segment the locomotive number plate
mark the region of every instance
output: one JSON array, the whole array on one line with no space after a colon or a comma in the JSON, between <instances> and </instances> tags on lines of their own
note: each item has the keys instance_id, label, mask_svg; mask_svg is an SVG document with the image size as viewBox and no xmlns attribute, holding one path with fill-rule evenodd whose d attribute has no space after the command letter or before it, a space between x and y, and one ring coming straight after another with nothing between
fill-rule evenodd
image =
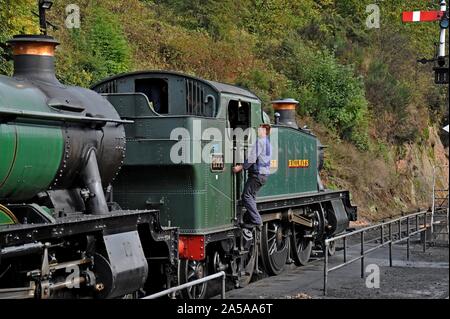
<instances>
[{"instance_id":1,"label":"locomotive number plate","mask_svg":"<svg viewBox=\"0 0 450 319\"><path fill-rule=\"evenodd\" d=\"M219 172L224 170L224 155L222 154L216 154L218 153L210 155L212 156L211 161L211 171L214 172Z\"/></svg>"}]
</instances>

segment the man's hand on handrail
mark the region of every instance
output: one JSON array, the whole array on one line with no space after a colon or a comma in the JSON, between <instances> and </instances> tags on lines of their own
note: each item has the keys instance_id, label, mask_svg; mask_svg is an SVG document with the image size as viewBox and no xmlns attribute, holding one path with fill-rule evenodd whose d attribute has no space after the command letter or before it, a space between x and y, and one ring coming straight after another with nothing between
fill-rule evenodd
<instances>
[{"instance_id":1,"label":"man's hand on handrail","mask_svg":"<svg viewBox=\"0 0 450 319\"><path fill-rule=\"evenodd\" d=\"M232 168L233 173L237 174L238 173L242 171L243 167L243 165L237 165Z\"/></svg>"}]
</instances>

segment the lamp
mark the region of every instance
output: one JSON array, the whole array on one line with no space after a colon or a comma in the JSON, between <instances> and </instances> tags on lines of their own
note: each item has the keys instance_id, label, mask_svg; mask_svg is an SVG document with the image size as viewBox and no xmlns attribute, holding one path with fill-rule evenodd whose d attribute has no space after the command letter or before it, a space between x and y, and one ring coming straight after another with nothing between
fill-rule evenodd
<instances>
[{"instance_id":1,"label":"lamp","mask_svg":"<svg viewBox=\"0 0 450 319\"><path fill-rule=\"evenodd\" d=\"M45 12L51 8L53 4L53 0L39 0L38 4L39 10L39 18L40 28L41 32L45 35L47 35L47 25L46 16Z\"/></svg>"},{"instance_id":2,"label":"lamp","mask_svg":"<svg viewBox=\"0 0 450 319\"><path fill-rule=\"evenodd\" d=\"M442 29L448 29L449 25L449 11L446 11L443 15L441 19L439 24Z\"/></svg>"},{"instance_id":3,"label":"lamp","mask_svg":"<svg viewBox=\"0 0 450 319\"><path fill-rule=\"evenodd\" d=\"M43 8L41 9L47 10L51 9L51 8L53 4L53 0L39 0L39 8Z\"/></svg>"}]
</instances>

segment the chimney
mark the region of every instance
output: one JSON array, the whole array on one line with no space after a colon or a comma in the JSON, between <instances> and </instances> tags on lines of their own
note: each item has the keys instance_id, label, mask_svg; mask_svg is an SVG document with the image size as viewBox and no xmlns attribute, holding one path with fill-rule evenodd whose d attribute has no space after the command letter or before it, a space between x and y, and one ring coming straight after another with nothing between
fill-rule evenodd
<instances>
[{"instance_id":1,"label":"chimney","mask_svg":"<svg viewBox=\"0 0 450 319\"><path fill-rule=\"evenodd\" d=\"M19 35L13 37L13 39L6 42L12 47L14 62L14 77L19 79L34 80L61 85L57 79L55 73L55 48L60 43L52 37L44 35Z\"/></svg>"},{"instance_id":2,"label":"chimney","mask_svg":"<svg viewBox=\"0 0 450 319\"><path fill-rule=\"evenodd\" d=\"M274 111L279 114L278 119L278 123L275 124L280 124L292 127L298 129L298 126L296 122L296 106L300 103L293 98L287 98L289 99L277 100L271 102L273 106Z\"/></svg>"}]
</instances>

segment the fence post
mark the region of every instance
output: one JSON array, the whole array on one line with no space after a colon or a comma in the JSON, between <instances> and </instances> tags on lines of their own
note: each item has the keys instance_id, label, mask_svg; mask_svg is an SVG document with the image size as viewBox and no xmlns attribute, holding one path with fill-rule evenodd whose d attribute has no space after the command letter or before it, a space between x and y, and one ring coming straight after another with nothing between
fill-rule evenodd
<instances>
[{"instance_id":1,"label":"fence post","mask_svg":"<svg viewBox=\"0 0 450 319\"><path fill-rule=\"evenodd\" d=\"M343 251L344 257L344 263L347 262L347 237L344 237L343 239L344 253Z\"/></svg>"},{"instance_id":2,"label":"fence post","mask_svg":"<svg viewBox=\"0 0 450 319\"><path fill-rule=\"evenodd\" d=\"M427 224L426 226L427 220L427 214L425 211L424 216L424 229L423 234L424 232L423 243L423 252L426 252L426 248L427 234Z\"/></svg>"},{"instance_id":3,"label":"fence post","mask_svg":"<svg viewBox=\"0 0 450 319\"><path fill-rule=\"evenodd\" d=\"M434 229L434 224L435 206L435 199L436 193L435 195L436 187L436 166L433 166L433 174L432 197L432 206L431 223L431 233L433 237Z\"/></svg>"},{"instance_id":4,"label":"fence post","mask_svg":"<svg viewBox=\"0 0 450 319\"><path fill-rule=\"evenodd\" d=\"M407 261L411 260L410 259L410 224L409 226L410 221L410 217L408 215L407 220Z\"/></svg>"},{"instance_id":5,"label":"fence post","mask_svg":"<svg viewBox=\"0 0 450 319\"><path fill-rule=\"evenodd\" d=\"M324 249L324 270L323 295L326 296L327 294L327 290L328 272L328 247L329 243L326 241L325 240Z\"/></svg>"},{"instance_id":6,"label":"fence post","mask_svg":"<svg viewBox=\"0 0 450 319\"><path fill-rule=\"evenodd\" d=\"M393 264L392 257L392 239L393 241L392 234L392 223L389 223L389 241L390 239L389 246L389 264L391 268Z\"/></svg>"},{"instance_id":7,"label":"fence post","mask_svg":"<svg viewBox=\"0 0 450 319\"><path fill-rule=\"evenodd\" d=\"M225 273L222 277L222 299L226 299L226 276Z\"/></svg>"},{"instance_id":8,"label":"fence post","mask_svg":"<svg viewBox=\"0 0 450 319\"><path fill-rule=\"evenodd\" d=\"M416 215L416 232L420 231L419 230L419 215Z\"/></svg>"},{"instance_id":9,"label":"fence post","mask_svg":"<svg viewBox=\"0 0 450 319\"><path fill-rule=\"evenodd\" d=\"M362 231L361 234L361 278L364 278L364 231Z\"/></svg>"}]
</instances>

